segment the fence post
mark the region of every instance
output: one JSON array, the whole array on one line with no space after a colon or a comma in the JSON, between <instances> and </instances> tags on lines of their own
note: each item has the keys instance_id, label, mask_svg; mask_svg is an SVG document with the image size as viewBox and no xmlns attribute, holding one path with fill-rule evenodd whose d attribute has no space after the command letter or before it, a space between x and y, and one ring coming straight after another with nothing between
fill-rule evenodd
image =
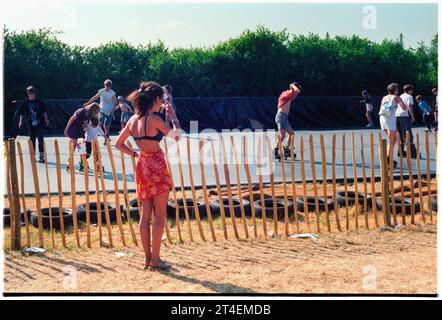
<instances>
[{"instance_id":1,"label":"fence post","mask_svg":"<svg viewBox=\"0 0 442 320\"><path fill-rule=\"evenodd\" d=\"M387 139L381 139L379 146L380 150L381 170L382 197L382 207L384 219L384 225L391 226L390 208L389 193L389 184L388 167L389 165L387 159Z\"/></svg>"},{"instance_id":2,"label":"fence post","mask_svg":"<svg viewBox=\"0 0 442 320\"><path fill-rule=\"evenodd\" d=\"M11 210L11 217L14 216L14 218L10 222L14 221L13 229L14 235L14 249L16 250L20 249L21 245L21 230L20 205L20 201L18 183L17 166L15 150L15 139L10 138L8 141L9 145L9 159L10 163L9 163L12 194L13 202L14 202L13 206L9 206L14 209L13 213Z\"/></svg>"}]
</instances>

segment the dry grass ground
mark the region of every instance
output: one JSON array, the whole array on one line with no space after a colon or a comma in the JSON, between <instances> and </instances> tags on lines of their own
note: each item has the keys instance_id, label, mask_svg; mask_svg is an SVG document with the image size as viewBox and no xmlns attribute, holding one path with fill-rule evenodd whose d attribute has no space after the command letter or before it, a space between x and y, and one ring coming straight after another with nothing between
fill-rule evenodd
<instances>
[{"instance_id":1,"label":"dry grass ground","mask_svg":"<svg viewBox=\"0 0 442 320\"><path fill-rule=\"evenodd\" d=\"M113 228L115 248L99 248L95 230L91 249L86 249L84 232L81 238L82 248L77 248L70 234L68 248L62 248L58 242L55 249L51 248L46 253L30 255L18 252L8 253L5 262L5 292L90 292L190 293L381 293L436 294L436 246L437 230L435 224L418 224L393 231L367 230L321 233L317 242L310 239L276 238L263 239L261 228L259 238L251 240L233 240L233 234L229 231L229 240L221 240L221 231L217 228L218 242L202 242L194 231L195 242L169 243L165 239L161 257L173 265L173 269L166 273L147 271L142 267L143 257L141 248L133 245L131 240L127 240L128 246L124 248L118 240L117 227ZM73 267L76 271L76 287L69 287L71 277L66 275ZM132 256L116 257L116 252L132 253ZM372 275L376 281L365 285ZM130 239L126 224L126 236ZM205 224L205 232L208 237L208 229ZM197 230L195 223L192 230ZM281 232L284 225L280 224Z\"/></svg>"},{"instance_id":2,"label":"dry grass ground","mask_svg":"<svg viewBox=\"0 0 442 320\"><path fill-rule=\"evenodd\" d=\"M214 220L217 242L212 242L208 223L203 220L202 227L207 241L202 241L195 220L191 224L194 242L190 241L187 223L181 221L180 226L184 243L179 243L175 221L169 221L172 241L163 241L162 257L174 266L167 274L143 270L143 250L133 244L127 222L123 225L127 247L122 246L118 226L111 227L115 247L110 247L106 228L103 227L103 248L99 247L98 231L96 226L91 227L91 248L87 249L85 225L80 225L80 236L81 248L77 247L72 229L67 236L67 246L63 249L59 233L54 233L55 247L51 245L51 233L46 231L44 235L47 253L32 255L9 251L10 231L6 229L4 233L4 249L6 253L4 279L6 292L85 292L195 293L293 293L349 293L436 294L436 259L437 215L433 215L433 223L429 223L429 216L427 211L427 223L423 225L421 213L415 215L416 225L411 225L410 215L406 220L406 225L392 231L383 231L375 225L374 214L370 211L367 220L361 211L356 219L356 210L352 206L349 211L349 230L345 229L345 208L339 209L342 231L337 231L335 213L330 213L332 231L328 233L325 214L321 213L318 222L321 229L318 240L288 238L284 236L284 222L278 222L278 233L283 236L264 238L261 218L257 223L258 238L254 240L252 219L246 219L250 239L246 239L241 219L236 219L240 239L235 239L231 219L227 219L228 240L223 239L222 221L219 217ZM310 212L310 231L316 233L317 224L315 214ZM38 243L38 229L31 227L31 242L35 247ZM301 214L300 233L309 231L304 214ZM66 285L72 277L65 274L76 270L76 282L74 287ZM289 228L290 234L297 233L296 224L291 221ZM27 207L35 208L35 199L28 198ZM269 218L266 230L273 232L273 222ZM131 254L119 258L115 252L123 252ZM382 214L378 211L379 225L383 226ZM65 206L69 207L70 197L65 197ZM84 197L77 197L77 204L84 202ZM138 223L134 227L139 242ZM52 200L52 206L58 206L55 196ZM423 209L428 210L425 196ZM25 235L23 227L22 240L25 245ZM313 190L309 184L309 194ZM401 217L397 221L402 224Z\"/></svg>"}]
</instances>

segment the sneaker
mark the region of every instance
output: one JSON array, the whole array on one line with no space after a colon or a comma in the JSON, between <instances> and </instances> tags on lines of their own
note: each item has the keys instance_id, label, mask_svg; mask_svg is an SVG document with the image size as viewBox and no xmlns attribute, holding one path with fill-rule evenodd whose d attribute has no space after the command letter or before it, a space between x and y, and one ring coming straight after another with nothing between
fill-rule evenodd
<instances>
[{"instance_id":1,"label":"sneaker","mask_svg":"<svg viewBox=\"0 0 442 320\"><path fill-rule=\"evenodd\" d=\"M42 156L41 155L38 161L40 163L45 163L45 158Z\"/></svg>"},{"instance_id":2,"label":"sneaker","mask_svg":"<svg viewBox=\"0 0 442 320\"><path fill-rule=\"evenodd\" d=\"M281 157L279 152L279 148L275 148L274 151L274 158L276 159L280 159Z\"/></svg>"}]
</instances>

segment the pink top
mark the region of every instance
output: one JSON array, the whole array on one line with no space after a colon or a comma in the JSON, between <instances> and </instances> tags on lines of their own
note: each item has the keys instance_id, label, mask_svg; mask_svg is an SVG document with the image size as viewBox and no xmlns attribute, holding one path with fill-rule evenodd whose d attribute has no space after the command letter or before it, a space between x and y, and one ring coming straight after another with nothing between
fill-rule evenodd
<instances>
[{"instance_id":1,"label":"pink top","mask_svg":"<svg viewBox=\"0 0 442 320\"><path fill-rule=\"evenodd\" d=\"M278 108L282 107L284 105L294 99L297 95L297 91L290 89L289 90L283 91L280 95L278 99Z\"/></svg>"}]
</instances>

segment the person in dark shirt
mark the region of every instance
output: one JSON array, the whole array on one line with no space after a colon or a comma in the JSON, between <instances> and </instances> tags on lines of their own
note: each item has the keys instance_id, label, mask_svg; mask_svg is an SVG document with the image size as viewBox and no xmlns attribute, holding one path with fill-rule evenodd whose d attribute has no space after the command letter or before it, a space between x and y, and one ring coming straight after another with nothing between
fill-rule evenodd
<instances>
[{"instance_id":1,"label":"person in dark shirt","mask_svg":"<svg viewBox=\"0 0 442 320\"><path fill-rule=\"evenodd\" d=\"M373 106L371 100L371 98L367 90L363 90L362 93L362 98L364 99L359 102L361 103L365 103L366 107L366 115L368 122L367 128L372 128L374 127L374 123L372 119Z\"/></svg>"},{"instance_id":2,"label":"person in dark shirt","mask_svg":"<svg viewBox=\"0 0 442 320\"><path fill-rule=\"evenodd\" d=\"M44 145L43 128L48 126L49 122L47 114L47 108L43 101L36 98L36 91L33 86L29 86L26 90L27 98L20 107L19 111L20 119L19 124L19 128L22 129L26 122L29 128L29 135L34 147L34 153L35 151L36 140L38 139L39 160L40 164L45 162L44 153Z\"/></svg>"}]
</instances>

